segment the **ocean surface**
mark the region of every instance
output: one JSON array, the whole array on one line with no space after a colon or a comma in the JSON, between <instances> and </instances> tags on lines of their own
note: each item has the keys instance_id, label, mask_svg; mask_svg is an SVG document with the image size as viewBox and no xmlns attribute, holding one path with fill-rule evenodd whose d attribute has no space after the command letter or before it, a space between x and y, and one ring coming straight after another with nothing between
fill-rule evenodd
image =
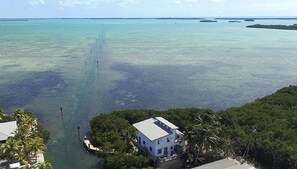
<instances>
[{"instance_id":1,"label":"ocean surface","mask_svg":"<svg viewBox=\"0 0 297 169\"><path fill-rule=\"evenodd\" d=\"M164 109L182 107L189 107L208 108L214 110L220 110L249 103L256 99L274 93L279 88L297 84L297 31L254 29L244 28L250 24L295 24L297 20L258 20L254 22L230 23L226 20L220 20L216 23L201 23L197 20L119 19L102 19L98 20L90 19L37 19L25 21L0 21L0 106L10 112L18 108L23 108L34 112L45 127L51 131L51 138L46 153L46 157L56 169L84 169L101 168L103 163L101 159L91 155L84 149L81 139L89 130L89 120L94 116L101 113L107 113L115 110L136 109ZM76 126L81 126L79 134ZM63 114L60 113L60 107L63 107Z\"/></svg>"}]
</instances>

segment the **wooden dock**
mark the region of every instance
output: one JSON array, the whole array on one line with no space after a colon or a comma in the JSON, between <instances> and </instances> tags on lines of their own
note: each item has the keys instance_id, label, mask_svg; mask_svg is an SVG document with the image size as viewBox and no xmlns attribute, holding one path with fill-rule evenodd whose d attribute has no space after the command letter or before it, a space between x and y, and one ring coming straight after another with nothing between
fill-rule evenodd
<instances>
[{"instance_id":1,"label":"wooden dock","mask_svg":"<svg viewBox=\"0 0 297 169\"><path fill-rule=\"evenodd\" d=\"M112 149L108 151L104 151L101 149L97 147L95 147L93 146L89 139L88 140L86 136L85 135L83 142L83 143L87 149L88 151L93 152L98 152L102 154L114 154L116 153L115 149Z\"/></svg>"},{"instance_id":2,"label":"wooden dock","mask_svg":"<svg viewBox=\"0 0 297 169\"><path fill-rule=\"evenodd\" d=\"M100 152L101 150L99 148L95 147L91 144L90 140L89 140L85 137L83 141L84 144L88 150L89 151L93 151Z\"/></svg>"}]
</instances>

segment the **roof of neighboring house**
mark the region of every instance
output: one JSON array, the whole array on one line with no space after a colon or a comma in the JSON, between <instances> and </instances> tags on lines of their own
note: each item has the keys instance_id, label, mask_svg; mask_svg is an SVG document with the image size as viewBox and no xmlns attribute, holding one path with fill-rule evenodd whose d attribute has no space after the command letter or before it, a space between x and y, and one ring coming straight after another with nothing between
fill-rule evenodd
<instances>
[{"instance_id":1,"label":"roof of neighboring house","mask_svg":"<svg viewBox=\"0 0 297 169\"><path fill-rule=\"evenodd\" d=\"M10 121L12 122L8 122L0 123L0 141L4 141L8 139L8 137L12 137L14 136L13 131L14 133L17 129L17 122L15 121Z\"/></svg>"},{"instance_id":2,"label":"roof of neighboring house","mask_svg":"<svg viewBox=\"0 0 297 169\"><path fill-rule=\"evenodd\" d=\"M238 161L227 158L225 159L224 159L207 164L197 167L191 169L254 169L256 168L251 165L244 163L245 164L240 164Z\"/></svg>"},{"instance_id":3,"label":"roof of neighboring house","mask_svg":"<svg viewBox=\"0 0 297 169\"><path fill-rule=\"evenodd\" d=\"M164 129L163 129L159 126L157 122L161 122L169 127L173 129L177 129L179 127L177 127L163 118L161 117L157 117L155 118L151 118L137 123L133 124L134 127L143 134L149 139L152 141L169 135L170 133Z\"/></svg>"},{"instance_id":4,"label":"roof of neighboring house","mask_svg":"<svg viewBox=\"0 0 297 169\"><path fill-rule=\"evenodd\" d=\"M178 127L168 121L162 117L156 117L156 119L166 125L172 129L178 129Z\"/></svg>"}]
</instances>

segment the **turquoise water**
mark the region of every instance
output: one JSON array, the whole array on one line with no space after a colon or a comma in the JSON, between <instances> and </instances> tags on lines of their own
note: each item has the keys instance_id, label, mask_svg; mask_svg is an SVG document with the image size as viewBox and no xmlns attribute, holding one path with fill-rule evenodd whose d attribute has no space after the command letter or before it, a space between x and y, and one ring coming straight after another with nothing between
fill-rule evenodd
<instances>
[{"instance_id":1,"label":"turquoise water","mask_svg":"<svg viewBox=\"0 0 297 169\"><path fill-rule=\"evenodd\" d=\"M297 58L297 31L268 30L260 29L246 29L245 25L258 23L265 24L295 24L297 20L261 20L251 23L229 23L223 19L216 23L203 23L193 20L84 20L80 19L70 20L48 19L50 20L31 20L26 22L10 21L0 22L0 105L9 111L18 108L24 108L34 111L42 123L52 134L45 157L58 169L77 168L98 168L102 167L102 161L86 152L80 139L89 129L89 120L96 114L118 110L141 108L146 109L165 109L179 107L198 107L219 110L248 103L260 97L270 94L283 87L296 84L297 70L296 64ZM80 137L77 131L77 126L81 126ZM63 106L63 117L58 109Z\"/></svg>"}]
</instances>

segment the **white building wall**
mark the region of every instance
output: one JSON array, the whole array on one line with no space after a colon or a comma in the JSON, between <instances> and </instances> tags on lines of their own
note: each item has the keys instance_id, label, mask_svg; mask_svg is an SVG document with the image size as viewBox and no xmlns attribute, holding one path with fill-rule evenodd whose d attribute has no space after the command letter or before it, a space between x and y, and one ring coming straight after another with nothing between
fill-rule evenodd
<instances>
[{"instance_id":1,"label":"white building wall","mask_svg":"<svg viewBox=\"0 0 297 169\"><path fill-rule=\"evenodd\" d=\"M155 149L155 143L150 140L144 135L142 133L138 131L138 137L137 139L140 146L142 147L148 152L152 155L155 156L156 152L154 151ZM141 142L139 142L139 137L141 138ZM151 146L151 151L150 149Z\"/></svg>"},{"instance_id":2,"label":"white building wall","mask_svg":"<svg viewBox=\"0 0 297 169\"><path fill-rule=\"evenodd\" d=\"M139 131L138 132L138 137L137 139L140 146L142 147L153 156L156 157L160 157L164 156L164 148L168 147L167 148L167 156L170 156L172 151L173 151L174 147L177 144L175 143L176 137L176 131L175 129L170 131L172 131L172 134L169 135L156 140L152 141ZM158 153L158 150L161 149L161 153ZM141 142L139 142L139 137L141 138ZM168 137L169 141L168 143L167 139Z\"/></svg>"},{"instance_id":3,"label":"white building wall","mask_svg":"<svg viewBox=\"0 0 297 169\"><path fill-rule=\"evenodd\" d=\"M155 142L155 149L154 151L156 152L154 156L158 157L166 155L164 154L165 152L164 148L168 147L167 148L167 156L170 156L171 154L171 152L174 148L175 142L175 133L172 133L171 135L158 139ZM159 149L161 149L161 153L158 153ZM168 137L169 141L168 143L167 139ZM158 142L159 140L159 144Z\"/></svg>"}]
</instances>

